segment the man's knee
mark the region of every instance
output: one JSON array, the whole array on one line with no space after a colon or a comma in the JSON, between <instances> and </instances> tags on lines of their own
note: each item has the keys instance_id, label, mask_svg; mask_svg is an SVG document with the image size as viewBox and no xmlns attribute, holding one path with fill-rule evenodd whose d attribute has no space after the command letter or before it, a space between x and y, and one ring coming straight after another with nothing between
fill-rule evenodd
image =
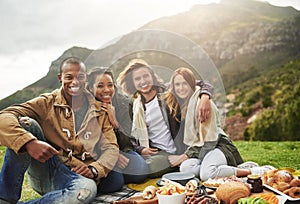
<instances>
[{"instance_id":1,"label":"man's knee","mask_svg":"<svg viewBox=\"0 0 300 204\"><path fill-rule=\"evenodd\" d=\"M19 118L19 122L22 127L29 132L30 132L36 137L40 140L45 140L44 136L43 131L38 122L35 120L26 116L27 117L21 117Z\"/></svg>"},{"instance_id":2,"label":"man's knee","mask_svg":"<svg viewBox=\"0 0 300 204\"><path fill-rule=\"evenodd\" d=\"M24 129L25 127L25 129L30 127L31 125L36 123L36 124L38 123L34 120L26 116L22 117L19 117L19 122Z\"/></svg>"},{"instance_id":3,"label":"man's knee","mask_svg":"<svg viewBox=\"0 0 300 204\"><path fill-rule=\"evenodd\" d=\"M79 187L78 189L76 198L79 203L88 203L92 202L95 198L97 193L97 186L95 182L93 180L89 179L81 179L78 185Z\"/></svg>"}]
</instances>

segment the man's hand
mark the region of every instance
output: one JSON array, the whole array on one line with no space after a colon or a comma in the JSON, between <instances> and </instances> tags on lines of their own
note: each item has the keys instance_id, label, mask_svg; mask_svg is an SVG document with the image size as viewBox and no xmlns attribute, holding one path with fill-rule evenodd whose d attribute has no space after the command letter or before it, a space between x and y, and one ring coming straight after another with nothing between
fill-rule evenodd
<instances>
[{"instance_id":1,"label":"man's hand","mask_svg":"<svg viewBox=\"0 0 300 204\"><path fill-rule=\"evenodd\" d=\"M179 166L182 162L188 159L188 156L185 154L181 154L183 155L172 155L168 156L168 159L171 165L171 167Z\"/></svg>"},{"instance_id":2,"label":"man's hand","mask_svg":"<svg viewBox=\"0 0 300 204\"><path fill-rule=\"evenodd\" d=\"M38 161L43 163L54 156L54 155L58 154L58 151L53 147L49 144L45 142L37 140L33 140L23 145L30 156Z\"/></svg>"},{"instance_id":3,"label":"man's hand","mask_svg":"<svg viewBox=\"0 0 300 204\"><path fill-rule=\"evenodd\" d=\"M85 177L93 179L94 178L94 174L92 172L88 167L87 165L81 164L83 165L79 165L71 169L71 171L72 171Z\"/></svg>"},{"instance_id":4,"label":"man's hand","mask_svg":"<svg viewBox=\"0 0 300 204\"><path fill-rule=\"evenodd\" d=\"M129 162L129 159L125 156L123 154L119 154L119 158L118 159L117 164L121 169L125 169L127 166Z\"/></svg>"},{"instance_id":5,"label":"man's hand","mask_svg":"<svg viewBox=\"0 0 300 204\"><path fill-rule=\"evenodd\" d=\"M211 106L209 98L210 97L206 94L202 94L201 97L199 105L198 114L198 120L202 123L207 121L210 115L208 114L210 114Z\"/></svg>"},{"instance_id":6,"label":"man's hand","mask_svg":"<svg viewBox=\"0 0 300 204\"><path fill-rule=\"evenodd\" d=\"M145 148L141 151L141 155L145 157L149 157L150 156L158 153L158 149L154 148Z\"/></svg>"}]
</instances>

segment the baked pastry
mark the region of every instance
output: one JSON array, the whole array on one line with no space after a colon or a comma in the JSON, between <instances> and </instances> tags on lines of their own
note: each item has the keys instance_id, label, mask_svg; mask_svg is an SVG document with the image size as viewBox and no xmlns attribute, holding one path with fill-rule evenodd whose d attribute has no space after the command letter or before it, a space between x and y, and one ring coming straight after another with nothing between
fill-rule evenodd
<instances>
[{"instance_id":1,"label":"baked pastry","mask_svg":"<svg viewBox=\"0 0 300 204\"><path fill-rule=\"evenodd\" d=\"M216 191L216 196L218 200L222 203L222 202L226 204L236 204L239 198L243 198L249 196L251 192L250 189L250 188L247 184L240 182L227 182L225 183L220 185Z\"/></svg>"},{"instance_id":2,"label":"baked pastry","mask_svg":"<svg viewBox=\"0 0 300 204\"><path fill-rule=\"evenodd\" d=\"M287 189L291 187L289 183L282 182L278 182L276 188L277 189L282 192Z\"/></svg>"},{"instance_id":3,"label":"baked pastry","mask_svg":"<svg viewBox=\"0 0 300 204\"><path fill-rule=\"evenodd\" d=\"M155 186L149 185L151 186L147 186L143 191L142 195L144 199L148 200L154 198L156 195L156 190L157 190Z\"/></svg>"},{"instance_id":4,"label":"baked pastry","mask_svg":"<svg viewBox=\"0 0 300 204\"><path fill-rule=\"evenodd\" d=\"M278 170L275 172L273 177L275 178L276 182L283 182L288 183L292 181L294 177L293 176L289 171L285 170Z\"/></svg>"},{"instance_id":5,"label":"baked pastry","mask_svg":"<svg viewBox=\"0 0 300 204\"><path fill-rule=\"evenodd\" d=\"M290 186L293 187L300 187L300 179L294 179L290 182Z\"/></svg>"},{"instance_id":6,"label":"baked pastry","mask_svg":"<svg viewBox=\"0 0 300 204\"><path fill-rule=\"evenodd\" d=\"M195 179L191 179L193 180L188 181L185 186L186 193L189 194L195 194L197 191L198 187L198 183Z\"/></svg>"},{"instance_id":7,"label":"baked pastry","mask_svg":"<svg viewBox=\"0 0 300 204\"><path fill-rule=\"evenodd\" d=\"M292 187L288 189L283 192L284 193L293 198L300 198L300 187Z\"/></svg>"},{"instance_id":8,"label":"baked pastry","mask_svg":"<svg viewBox=\"0 0 300 204\"><path fill-rule=\"evenodd\" d=\"M300 196L300 179L296 179L289 171L285 170L271 170L273 171L265 172L262 177L263 183L276 189L293 198L299 198Z\"/></svg>"}]
</instances>

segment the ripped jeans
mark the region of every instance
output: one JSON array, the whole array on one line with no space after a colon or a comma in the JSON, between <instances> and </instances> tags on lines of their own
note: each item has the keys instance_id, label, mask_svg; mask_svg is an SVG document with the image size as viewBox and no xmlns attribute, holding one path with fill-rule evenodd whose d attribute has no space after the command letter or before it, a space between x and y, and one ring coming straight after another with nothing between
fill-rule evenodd
<instances>
[{"instance_id":1,"label":"ripped jeans","mask_svg":"<svg viewBox=\"0 0 300 204\"><path fill-rule=\"evenodd\" d=\"M24 153L17 154L7 147L0 175L0 204L9 203L17 203L21 196L22 186L25 173L27 171L28 178L29 182L33 189L39 193L42 197L26 202L21 202L19 203L38 204L63 204L74 204L91 203L95 198L97 191L96 183L92 180L75 173L70 170L55 156L51 158L44 163L39 162L29 156L26 152ZM28 131L29 131L39 139L45 141L43 133L38 123L31 119L29 119L25 122L21 122L21 125Z\"/></svg>"}]
</instances>

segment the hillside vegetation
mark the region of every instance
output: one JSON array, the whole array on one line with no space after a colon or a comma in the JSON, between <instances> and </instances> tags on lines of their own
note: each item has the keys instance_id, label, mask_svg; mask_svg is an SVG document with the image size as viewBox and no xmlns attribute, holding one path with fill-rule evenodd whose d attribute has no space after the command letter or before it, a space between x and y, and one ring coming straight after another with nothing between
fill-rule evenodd
<instances>
[{"instance_id":1,"label":"hillside vegetation","mask_svg":"<svg viewBox=\"0 0 300 204\"><path fill-rule=\"evenodd\" d=\"M231 116L239 114L243 117L250 119L251 116L254 121L248 120L249 124L243 133L245 140L277 141L292 140L296 141L300 139L300 128L299 124L300 118L300 85L299 81L300 77L300 57L298 59L291 61L283 66L261 74L260 76L252 79L240 85L231 91L236 97L234 104L228 115ZM231 128L226 128L229 133Z\"/></svg>"}]
</instances>

